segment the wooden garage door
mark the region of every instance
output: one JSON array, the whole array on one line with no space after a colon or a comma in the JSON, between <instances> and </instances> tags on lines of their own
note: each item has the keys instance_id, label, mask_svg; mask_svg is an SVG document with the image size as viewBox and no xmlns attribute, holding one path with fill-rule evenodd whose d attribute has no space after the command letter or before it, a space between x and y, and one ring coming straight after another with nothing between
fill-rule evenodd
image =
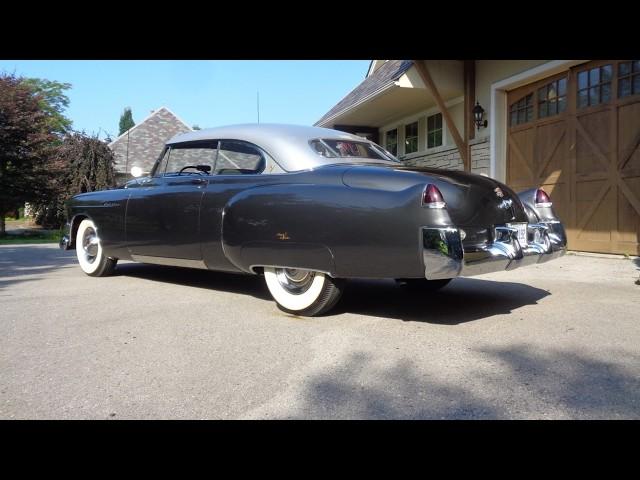
<instances>
[{"instance_id":1,"label":"wooden garage door","mask_svg":"<svg viewBox=\"0 0 640 480\"><path fill-rule=\"evenodd\" d=\"M597 252L640 255L640 61L601 61L585 63L570 70L509 92L507 183L517 190L541 186L551 195L558 214L566 225L570 249Z\"/></svg>"}]
</instances>

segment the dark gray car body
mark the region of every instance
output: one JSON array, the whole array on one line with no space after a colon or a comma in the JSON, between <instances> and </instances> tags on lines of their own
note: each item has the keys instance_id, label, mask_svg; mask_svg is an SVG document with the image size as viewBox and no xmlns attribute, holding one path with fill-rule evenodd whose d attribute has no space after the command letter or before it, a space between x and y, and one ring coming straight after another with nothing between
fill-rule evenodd
<instances>
[{"instance_id":1,"label":"dark gray car body","mask_svg":"<svg viewBox=\"0 0 640 480\"><path fill-rule=\"evenodd\" d=\"M271 126L253 125L194 132L172 139L167 145L216 139L245 141L262 149L273 164L258 175L213 175L153 176L135 180L120 188L77 195L68 202L68 231L60 246L72 249L77 226L84 217L94 221L105 254L113 258L251 274L259 273L262 267L269 266L317 270L338 278L450 278L481 273L545 261L565 253L566 239L562 225L551 207L541 208L535 205L535 189L519 194L492 178L458 171L410 167L396 161L376 161L349 158L333 159L318 158L308 145L310 139L332 137L365 140L342 132L309 127ZM442 192L447 208L426 208L422 201L426 185L433 184ZM520 244L508 224L527 222L530 241Z\"/></svg>"}]
</instances>

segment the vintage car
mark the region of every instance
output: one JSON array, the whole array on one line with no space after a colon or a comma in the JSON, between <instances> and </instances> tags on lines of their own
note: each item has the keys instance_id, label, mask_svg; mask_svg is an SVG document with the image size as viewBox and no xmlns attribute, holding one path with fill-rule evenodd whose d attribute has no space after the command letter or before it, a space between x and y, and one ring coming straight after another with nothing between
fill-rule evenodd
<instances>
[{"instance_id":1,"label":"vintage car","mask_svg":"<svg viewBox=\"0 0 640 480\"><path fill-rule=\"evenodd\" d=\"M264 276L269 291L282 311L311 317L329 311L337 302L348 278L389 278L427 291L441 288L457 276L469 276L545 262L565 253L566 235L546 192L536 188L515 194L509 187L489 177L457 171L408 166L376 144L361 137L329 129L302 126L258 124L222 127L184 133L169 140L148 177L135 178L119 188L76 195L67 204L68 224L60 246L64 249L75 248L80 266L87 275L99 277L112 273L119 259Z\"/></svg>"}]
</instances>

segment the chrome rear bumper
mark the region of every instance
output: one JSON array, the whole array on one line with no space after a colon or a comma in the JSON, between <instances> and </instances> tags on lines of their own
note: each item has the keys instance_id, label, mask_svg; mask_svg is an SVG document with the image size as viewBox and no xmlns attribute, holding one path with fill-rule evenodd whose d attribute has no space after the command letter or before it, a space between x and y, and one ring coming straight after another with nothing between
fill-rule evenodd
<instances>
[{"instance_id":1,"label":"chrome rear bumper","mask_svg":"<svg viewBox=\"0 0 640 480\"><path fill-rule=\"evenodd\" d=\"M490 243L464 248L459 229L454 227L422 228L425 275L426 279L442 279L460 276L470 276L504 270L510 270L523 266L545 262L563 255L566 251L566 237L563 226L559 221L528 225L528 241L526 245L521 245L517 238L517 230L509 227L495 227L494 240Z\"/></svg>"}]
</instances>

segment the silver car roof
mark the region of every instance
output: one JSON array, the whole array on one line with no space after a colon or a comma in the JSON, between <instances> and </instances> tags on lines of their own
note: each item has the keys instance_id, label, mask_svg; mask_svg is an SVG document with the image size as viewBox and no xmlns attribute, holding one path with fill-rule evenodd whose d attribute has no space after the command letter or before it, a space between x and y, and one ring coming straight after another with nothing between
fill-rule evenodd
<instances>
[{"instance_id":1,"label":"silver car roof","mask_svg":"<svg viewBox=\"0 0 640 480\"><path fill-rule=\"evenodd\" d=\"M367 139L355 135L327 128L282 124L242 124L198 130L177 135L168 141L167 145L200 140L242 140L255 144L263 149L276 160L281 167L288 171L297 171L311 169L324 165L340 163L395 163L390 161L348 157L329 158L321 156L314 151L309 144L310 140L321 139L350 140L374 144Z\"/></svg>"}]
</instances>

